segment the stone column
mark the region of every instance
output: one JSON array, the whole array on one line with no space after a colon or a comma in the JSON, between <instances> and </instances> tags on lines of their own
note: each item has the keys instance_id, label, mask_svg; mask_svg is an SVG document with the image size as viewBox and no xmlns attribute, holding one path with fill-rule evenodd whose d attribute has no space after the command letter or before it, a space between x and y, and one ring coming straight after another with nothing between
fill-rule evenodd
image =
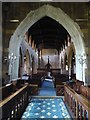
<instances>
[{"instance_id":1,"label":"stone column","mask_svg":"<svg viewBox=\"0 0 90 120\"><path fill-rule=\"evenodd\" d=\"M79 55L76 54L76 79L80 80L81 82L82 80L82 69L81 64L80 64L78 59Z\"/></svg>"},{"instance_id":2,"label":"stone column","mask_svg":"<svg viewBox=\"0 0 90 120\"><path fill-rule=\"evenodd\" d=\"M88 7L88 48L87 52L88 56L88 69L87 72L88 70L87 75L87 85L89 85L90 87L90 2L87 4L89 4Z\"/></svg>"},{"instance_id":3,"label":"stone column","mask_svg":"<svg viewBox=\"0 0 90 120\"><path fill-rule=\"evenodd\" d=\"M88 56L88 67L89 65L88 70L88 84L90 87L90 13L89 16L89 22L88 20L89 28L88 26L89 30L88 32L89 38L88 36L89 40L88 38L89 43ZM88 8L90 9L90 7ZM89 6L90 6L90 5L89 4ZM90 11L90 10L89 10L89 11Z\"/></svg>"},{"instance_id":4,"label":"stone column","mask_svg":"<svg viewBox=\"0 0 90 120\"><path fill-rule=\"evenodd\" d=\"M40 50L38 50L38 68L40 68Z\"/></svg>"},{"instance_id":5,"label":"stone column","mask_svg":"<svg viewBox=\"0 0 90 120\"><path fill-rule=\"evenodd\" d=\"M15 57L16 55L16 59L13 64L12 71L12 79L17 79L18 77L18 73L19 59L19 53L21 41L25 38L22 36L12 36L10 40L9 53L10 54L12 54L13 53ZM9 74L11 70L10 64L9 65Z\"/></svg>"},{"instance_id":6,"label":"stone column","mask_svg":"<svg viewBox=\"0 0 90 120\"><path fill-rule=\"evenodd\" d=\"M71 80L71 64L69 67L69 80Z\"/></svg>"},{"instance_id":7,"label":"stone column","mask_svg":"<svg viewBox=\"0 0 90 120\"><path fill-rule=\"evenodd\" d=\"M90 87L90 51L89 53L90 48L89 46L88 50L89 48L88 53L88 63L87 76L87 80L86 78L87 82L86 80L87 85L89 85Z\"/></svg>"}]
</instances>

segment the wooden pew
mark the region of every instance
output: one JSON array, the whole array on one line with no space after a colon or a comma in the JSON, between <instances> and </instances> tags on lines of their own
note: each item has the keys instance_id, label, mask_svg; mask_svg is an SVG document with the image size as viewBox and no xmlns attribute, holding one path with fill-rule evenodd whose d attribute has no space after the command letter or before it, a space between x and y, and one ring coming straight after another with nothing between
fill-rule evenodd
<instances>
[{"instance_id":1,"label":"wooden pew","mask_svg":"<svg viewBox=\"0 0 90 120\"><path fill-rule=\"evenodd\" d=\"M88 99L90 100L90 87L86 86L81 86L80 89L80 93Z\"/></svg>"},{"instance_id":2,"label":"wooden pew","mask_svg":"<svg viewBox=\"0 0 90 120\"><path fill-rule=\"evenodd\" d=\"M12 94L13 95L8 96L7 98L0 102L0 108L2 109L1 113L2 112L0 117L4 120L9 120L14 119L12 120L16 119L20 119L22 114L23 114L24 111L28 104L29 96L28 91L27 93L28 85L26 85L20 89Z\"/></svg>"},{"instance_id":3,"label":"wooden pew","mask_svg":"<svg viewBox=\"0 0 90 120\"><path fill-rule=\"evenodd\" d=\"M65 90L65 95L64 93L65 98L65 102L69 108L70 110L73 114L74 118L78 120L79 119L80 120L84 120L82 119L87 120L90 118L90 105L89 100L80 94L78 94L73 90L75 89L73 89L67 85L66 84L64 88Z\"/></svg>"},{"instance_id":4,"label":"wooden pew","mask_svg":"<svg viewBox=\"0 0 90 120\"><path fill-rule=\"evenodd\" d=\"M73 84L73 88L77 93L81 94L80 87L85 84L84 83L83 81L76 80L74 86Z\"/></svg>"},{"instance_id":5,"label":"wooden pew","mask_svg":"<svg viewBox=\"0 0 90 120\"><path fill-rule=\"evenodd\" d=\"M13 90L13 84L11 83L12 84L7 84L7 85L0 88L0 92L2 97L1 96L1 100L2 100L11 95Z\"/></svg>"}]
</instances>

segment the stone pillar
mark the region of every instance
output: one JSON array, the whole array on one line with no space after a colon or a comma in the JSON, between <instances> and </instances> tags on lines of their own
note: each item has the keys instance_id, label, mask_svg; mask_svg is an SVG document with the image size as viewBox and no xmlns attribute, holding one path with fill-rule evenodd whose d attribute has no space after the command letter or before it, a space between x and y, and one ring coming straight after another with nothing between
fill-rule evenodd
<instances>
[{"instance_id":1,"label":"stone pillar","mask_svg":"<svg viewBox=\"0 0 90 120\"><path fill-rule=\"evenodd\" d=\"M13 53L15 57L16 55L16 59L13 64L12 69L12 79L17 79L18 78L18 74L19 60L19 53L21 41L24 40L24 36L17 36L19 37L15 36L12 36L10 40L9 50L9 54L12 54ZM9 63L9 74L11 74L10 71L11 71L11 67Z\"/></svg>"},{"instance_id":2,"label":"stone pillar","mask_svg":"<svg viewBox=\"0 0 90 120\"><path fill-rule=\"evenodd\" d=\"M34 68L33 73L36 74L37 72L37 60L38 59L34 58Z\"/></svg>"},{"instance_id":3,"label":"stone pillar","mask_svg":"<svg viewBox=\"0 0 90 120\"><path fill-rule=\"evenodd\" d=\"M87 83L90 87L90 3L89 1L88 10L88 52L87 50L88 54L88 76L87 74L88 78Z\"/></svg>"},{"instance_id":4,"label":"stone pillar","mask_svg":"<svg viewBox=\"0 0 90 120\"><path fill-rule=\"evenodd\" d=\"M40 68L40 50L38 50L38 68Z\"/></svg>"},{"instance_id":5,"label":"stone pillar","mask_svg":"<svg viewBox=\"0 0 90 120\"><path fill-rule=\"evenodd\" d=\"M71 64L69 67L69 80L71 80Z\"/></svg>"},{"instance_id":6,"label":"stone pillar","mask_svg":"<svg viewBox=\"0 0 90 120\"><path fill-rule=\"evenodd\" d=\"M34 57L32 57L32 76L34 73Z\"/></svg>"},{"instance_id":7,"label":"stone pillar","mask_svg":"<svg viewBox=\"0 0 90 120\"><path fill-rule=\"evenodd\" d=\"M76 55L76 79L80 80L81 82L82 80L82 68L80 64L78 59L78 55Z\"/></svg>"},{"instance_id":8,"label":"stone pillar","mask_svg":"<svg viewBox=\"0 0 90 120\"><path fill-rule=\"evenodd\" d=\"M88 52L88 63L87 76L87 80L86 78L87 82L86 80L87 85L89 85L90 87L90 52ZM89 47L89 49L90 49L90 48Z\"/></svg>"},{"instance_id":9,"label":"stone pillar","mask_svg":"<svg viewBox=\"0 0 90 120\"><path fill-rule=\"evenodd\" d=\"M24 73L24 54L22 54L22 61L21 72L21 77Z\"/></svg>"}]
</instances>

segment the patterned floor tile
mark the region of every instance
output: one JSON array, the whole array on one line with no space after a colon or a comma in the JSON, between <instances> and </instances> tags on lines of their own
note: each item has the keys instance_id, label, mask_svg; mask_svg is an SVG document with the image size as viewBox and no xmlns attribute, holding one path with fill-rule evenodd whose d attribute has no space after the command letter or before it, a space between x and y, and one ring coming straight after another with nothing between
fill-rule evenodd
<instances>
[{"instance_id":1,"label":"patterned floor tile","mask_svg":"<svg viewBox=\"0 0 90 120\"><path fill-rule=\"evenodd\" d=\"M71 118L69 113L68 112L64 103L62 99L44 99L40 98L42 99L34 98L36 99L32 99L29 104L28 107L27 107L25 112L23 113L22 118L28 118L26 119L30 118L30 119L31 120L31 118L35 118L34 119L34 120L38 118L42 118L40 119L45 118L56 118L54 119L61 118Z\"/></svg>"}]
</instances>

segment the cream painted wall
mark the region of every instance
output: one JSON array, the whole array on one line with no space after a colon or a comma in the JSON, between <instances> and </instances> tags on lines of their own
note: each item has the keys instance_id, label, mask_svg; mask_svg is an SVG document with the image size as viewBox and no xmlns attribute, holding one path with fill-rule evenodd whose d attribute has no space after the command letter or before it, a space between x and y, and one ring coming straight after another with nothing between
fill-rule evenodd
<instances>
[{"instance_id":1,"label":"cream painted wall","mask_svg":"<svg viewBox=\"0 0 90 120\"><path fill-rule=\"evenodd\" d=\"M48 55L49 57L49 61L52 66L52 68L60 68L59 65L59 58L58 51L55 49L43 49L42 52L42 58L43 62L42 60L43 63L41 65L42 68L45 68L45 66L48 62Z\"/></svg>"}]
</instances>

